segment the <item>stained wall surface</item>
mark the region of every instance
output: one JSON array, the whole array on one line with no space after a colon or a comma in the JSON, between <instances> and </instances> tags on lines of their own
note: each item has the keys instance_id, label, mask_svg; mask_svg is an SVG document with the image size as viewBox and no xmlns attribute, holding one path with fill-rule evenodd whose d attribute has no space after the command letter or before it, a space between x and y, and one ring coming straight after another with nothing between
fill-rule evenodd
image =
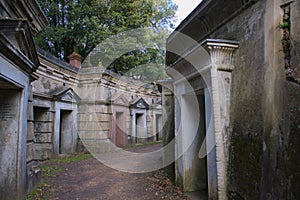
<instances>
[{"instance_id":1,"label":"stained wall surface","mask_svg":"<svg viewBox=\"0 0 300 200\"><path fill-rule=\"evenodd\" d=\"M299 40L299 28L296 24L299 19L299 2L275 1L263 0L265 1L245 1L241 2L229 1L203 1L176 30L191 37L200 44L207 38L229 40L239 42L239 47L234 56L231 86L230 115L230 121L223 138L226 159L223 163L226 169L226 195L218 198L239 199L277 199L296 198L300 195L297 189L299 185L299 169L295 163L300 163L296 155L299 151L299 137L295 135L299 132L299 73L299 47L293 44ZM284 29L279 26L284 20L287 9L290 16L289 29L292 39L287 41L282 40L286 34ZM176 63L177 57L170 52L167 56L167 65L177 70L184 68ZM168 47L174 47L176 43L176 32L168 40ZM287 75L287 61L294 71L291 77ZM289 42L290 54L287 53L283 42ZM182 45L182 50L192 48ZM179 182L185 179L181 177Z\"/></svg>"}]
</instances>

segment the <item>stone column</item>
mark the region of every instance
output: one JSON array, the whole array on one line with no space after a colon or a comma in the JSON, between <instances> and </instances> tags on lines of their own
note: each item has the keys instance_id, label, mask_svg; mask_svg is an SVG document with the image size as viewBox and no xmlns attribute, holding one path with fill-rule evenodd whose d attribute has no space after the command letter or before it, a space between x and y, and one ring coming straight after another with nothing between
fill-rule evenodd
<instances>
[{"instance_id":1,"label":"stone column","mask_svg":"<svg viewBox=\"0 0 300 200\"><path fill-rule=\"evenodd\" d=\"M175 107L174 104L173 83L171 79L167 80L159 81L158 84L160 84L162 88L162 116L164 124L162 124L162 139L164 147L163 150L163 165L166 166L164 169L168 174L168 177L173 181L175 181L175 151L174 153L175 147L175 141L174 137L175 137L174 111ZM167 148L166 145L170 145Z\"/></svg>"},{"instance_id":2,"label":"stone column","mask_svg":"<svg viewBox=\"0 0 300 200\"><path fill-rule=\"evenodd\" d=\"M227 182L226 174L227 156L227 148L226 143L227 141L230 116L230 103L231 97L230 93L232 76L232 70L234 69L233 60L233 55L234 51L238 48L238 42L231 41L225 40L213 40L209 39L204 41L203 45L206 49L210 55L211 59L211 68L210 70L212 87L211 88L211 93L213 117L214 128L216 147L216 161L217 171L218 193L218 199L227 199L227 190L226 186Z\"/></svg>"}]
</instances>

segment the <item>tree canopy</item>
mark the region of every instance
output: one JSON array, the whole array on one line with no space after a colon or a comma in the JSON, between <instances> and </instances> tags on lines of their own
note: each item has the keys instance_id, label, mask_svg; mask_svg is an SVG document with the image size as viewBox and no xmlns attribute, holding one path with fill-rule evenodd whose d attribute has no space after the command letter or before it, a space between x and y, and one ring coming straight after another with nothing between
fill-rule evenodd
<instances>
[{"instance_id":1,"label":"tree canopy","mask_svg":"<svg viewBox=\"0 0 300 200\"><path fill-rule=\"evenodd\" d=\"M174 18L177 7L171 0L38 0L50 24L35 37L36 44L61 59L67 61L67 57L75 50L85 59L98 44L113 35L134 29L149 27L155 30L161 29L168 30L173 27ZM120 74L124 73L128 70L148 62L162 62L165 50L164 46L155 49L143 48L133 51L127 52L110 64L111 69ZM102 54L101 59L110 59L112 51L101 49ZM166 38L164 33L160 39L163 40ZM120 48L125 44L119 43ZM161 45L161 41L157 43Z\"/></svg>"}]
</instances>

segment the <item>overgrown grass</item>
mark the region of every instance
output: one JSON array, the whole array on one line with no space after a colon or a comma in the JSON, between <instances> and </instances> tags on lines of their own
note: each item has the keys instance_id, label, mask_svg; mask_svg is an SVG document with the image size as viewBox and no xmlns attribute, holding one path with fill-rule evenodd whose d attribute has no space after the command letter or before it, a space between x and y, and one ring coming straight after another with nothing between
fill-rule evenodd
<instances>
[{"instance_id":1,"label":"overgrown grass","mask_svg":"<svg viewBox=\"0 0 300 200\"><path fill-rule=\"evenodd\" d=\"M60 169L56 166L40 165L42 166L39 166L41 170L42 174L42 177L45 178L49 178L54 177L56 173L60 171Z\"/></svg>"},{"instance_id":2,"label":"overgrown grass","mask_svg":"<svg viewBox=\"0 0 300 200\"><path fill-rule=\"evenodd\" d=\"M43 164L45 165L39 165L42 175L42 179L39 185L31 192L27 194L26 199L27 200L48 200L50 185L45 181L49 178L55 177L55 174L60 171L60 168L56 166Z\"/></svg>"},{"instance_id":3,"label":"overgrown grass","mask_svg":"<svg viewBox=\"0 0 300 200\"><path fill-rule=\"evenodd\" d=\"M42 181L39 185L38 187L28 194L27 193L26 200L48 200L49 195L49 191L50 185Z\"/></svg>"},{"instance_id":4,"label":"overgrown grass","mask_svg":"<svg viewBox=\"0 0 300 200\"><path fill-rule=\"evenodd\" d=\"M77 155L69 157L62 158L58 158L49 160L50 163L68 163L73 162L80 161L90 158L94 157L90 154L83 154L81 155Z\"/></svg>"},{"instance_id":5,"label":"overgrown grass","mask_svg":"<svg viewBox=\"0 0 300 200\"><path fill-rule=\"evenodd\" d=\"M80 155L74 155L70 157L68 157L53 159L47 161L41 165L39 167L41 171L42 175L42 179L39 185L31 192L27 194L26 199L27 200L48 200L49 198L49 191L51 187L47 182L47 179L55 177L57 173L61 171L59 167L54 164L57 163L67 163L79 161L87 159L92 157L92 155L90 154L84 154Z\"/></svg>"}]
</instances>

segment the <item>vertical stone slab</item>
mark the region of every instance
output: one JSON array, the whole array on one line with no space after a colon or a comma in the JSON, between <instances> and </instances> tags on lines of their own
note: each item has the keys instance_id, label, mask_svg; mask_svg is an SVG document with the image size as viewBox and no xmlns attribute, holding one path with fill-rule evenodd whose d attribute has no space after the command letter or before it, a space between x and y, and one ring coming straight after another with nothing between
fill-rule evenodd
<instances>
[{"instance_id":1,"label":"vertical stone slab","mask_svg":"<svg viewBox=\"0 0 300 200\"><path fill-rule=\"evenodd\" d=\"M165 169L169 176L171 180L175 181L175 151L174 153L175 148L175 144L174 140L175 134L174 113L174 96L172 90L172 82L170 81L164 81L160 84L162 84L162 108L166 111L162 113L162 117L164 122L162 129L162 138L163 144L164 146L169 145L169 148L164 148L163 151L163 165L168 167L165 168Z\"/></svg>"}]
</instances>

